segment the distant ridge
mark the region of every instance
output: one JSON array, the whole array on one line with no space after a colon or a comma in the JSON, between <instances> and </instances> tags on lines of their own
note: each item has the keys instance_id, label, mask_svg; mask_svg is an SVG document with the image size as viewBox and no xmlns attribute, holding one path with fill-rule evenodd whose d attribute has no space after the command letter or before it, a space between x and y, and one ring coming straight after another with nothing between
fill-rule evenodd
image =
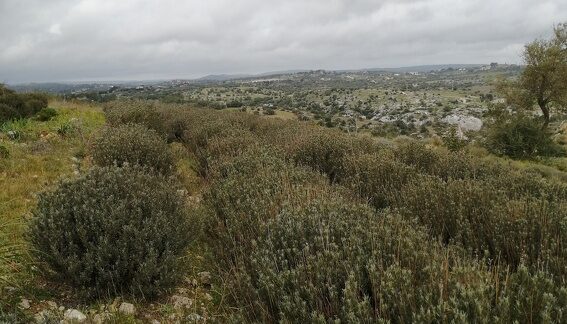
<instances>
[{"instance_id":1,"label":"distant ridge","mask_svg":"<svg viewBox=\"0 0 567 324\"><path fill-rule=\"evenodd\" d=\"M486 65L484 64L441 64L439 65L424 65L403 67L391 68L373 68L369 69L355 70L356 71L370 71L374 72L381 71L398 73L415 72L423 72L438 71L451 68L455 69L466 68L476 68Z\"/></svg>"},{"instance_id":2,"label":"distant ridge","mask_svg":"<svg viewBox=\"0 0 567 324\"><path fill-rule=\"evenodd\" d=\"M379 72L398 73L419 72L421 73L433 71L438 71L446 69L478 68L489 64L440 64L438 65L424 65L389 68L378 68L344 69L328 70L318 69L299 69L275 71L253 74L212 74L197 78L177 79L169 79L165 78L148 80L126 80L90 81L86 80L74 81L46 82L33 82L10 84L12 88L20 91L29 89L51 91L58 92L56 91L70 86L80 88L80 86L97 84L102 86L111 85L133 86L142 85L149 85L164 82L178 80L197 82L220 82L236 80L252 79L281 76L299 73L306 73L320 71L332 73L346 73Z\"/></svg>"},{"instance_id":3,"label":"distant ridge","mask_svg":"<svg viewBox=\"0 0 567 324\"><path fill-rule=\"evenodd\" d=\"M468 68L475 68L483 66L485 64L441 64L437 65L425 65L401 67L389 68L373 68L334 70L323 70L330 72L344 73L371 72L388 72L393 73L422 72L438 71L451 68L453 69ZM209 81L214 82L235 80L265 77L290 74L311 72L317 70L299 69L289 70L267 72L255 74L219 74L209 75L199 78L193 80L197 81Z\"/></svg>"}]
</instances>

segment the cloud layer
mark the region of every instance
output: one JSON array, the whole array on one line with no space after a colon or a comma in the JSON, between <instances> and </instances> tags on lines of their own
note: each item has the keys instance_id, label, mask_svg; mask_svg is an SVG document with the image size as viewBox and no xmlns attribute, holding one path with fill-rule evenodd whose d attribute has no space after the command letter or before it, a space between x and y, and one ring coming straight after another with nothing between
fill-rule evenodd
<instances>
[{"instance_id":1,"label":"cloud layer","mask_svg":"<svg viewBox=\"0 0 567 324\"><path fill-rule=\"evenodd\" d=\"M177 78L195 77L212 73L250 73L290 69L336 69L403 66L424 64L505 62L519 63L523 45L536 38L550 36L554 24L567 20L567 1L561 0L292 0L283 1L263 0L49 0L0 0L0 82Z\"/></svg>"}]
</instances>

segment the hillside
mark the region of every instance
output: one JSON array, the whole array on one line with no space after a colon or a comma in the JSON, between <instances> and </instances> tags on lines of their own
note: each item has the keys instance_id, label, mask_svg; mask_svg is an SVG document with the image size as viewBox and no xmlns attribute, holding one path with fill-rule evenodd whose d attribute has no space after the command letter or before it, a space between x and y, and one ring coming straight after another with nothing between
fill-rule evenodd
<instances>
[{"instance_id":1,"label":"hillside","mask_svg":"<svg viewBox=\"0 0 567 324\"><path fill-rule=\"evenodd\" d=\"M567 209L567 175L561 168L566 158L544 161L516 161L497 157L473 144L453 153L438 142L380 138L346 133L305 122L264 117L245 112L204 109L147 102L115 102L103 106L59 101L49 103L58 113L49 122L32 119L3 123L1 144L9 153L0 160L2 182L0 222L4 230L0 237L1 321L61 320L82 314L91 321L138 322L230 322L308 322L332 318L343 321L457 321L474 318L481 322L563 321L567 302L565 297L566 235L563 224ZM99 272L93 269L87 282L80 269L89 260L52 259L41 256L55 251L47 245L38 245L38 236L59 243L58 229L69 235L61 249L83 242L78 228L83 228L78 204L69 215L78 227L48 225L54 232L34 230L42 217L50 217L49 200L37 192L64 192L58 179L68 178L68 185L77 185L74 199L80 199L83 181L97 181L97 174L129 172L160 185L161 176L130 171L131 162L163 168L180 196L184 218L170 230L188 227L175 235L188 243L179 253L183 261L173 273L179 279L158 289L155 297L124 287L121 293L88 286ZM120 259L124 252L135 264L134 245L125 251L111 247L137 238L117 235L113 244L102 251L102 246L87 248L88 253L110 253ZM153 141L152 133L162 139L148 147L129 143ZM132 182L125 195L137 195L136 182ZM142 249L156 237L136 243ZM88 230L104 236L99 225ZM95 212L107 209L101 199ZM104 140L105 136L118 136L124 140ZM108 210L119 210L119 200ZM133 122L144 126L126 125Z\"/></svg>"}]
</instances>

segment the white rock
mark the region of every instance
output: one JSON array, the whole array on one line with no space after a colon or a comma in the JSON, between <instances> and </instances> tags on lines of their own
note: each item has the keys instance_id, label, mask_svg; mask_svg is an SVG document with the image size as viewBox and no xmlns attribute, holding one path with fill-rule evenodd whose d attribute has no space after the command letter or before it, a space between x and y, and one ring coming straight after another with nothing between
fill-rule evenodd
<instances>
[{"instance_id":1,"label":"white rock","mask_svg":"<svg viewBox=\"0 0 567 324\"><path fill-rule=\"evenodd\" d=\"M36 323L45 323L47 321L48 315L47 315L48 313L44 310L34 315L34 319Z\"/></svg>"},{"instance_id":2,"label":"white rock","mask_svg":"<svg viewBox=\"0 0 567 324\"><path fill-rule=\"evenodd\" d=\"M83 313L78 310L74 309L68 309L64 314L64 319L70 321L72 321L80 323L85 322L87 318Z\"/></svg>"},{"instance_id":3,"label":"white rock","mask_svg":"<svg viewBox=\"0 0 567 324\"><path fill-rule=\"evenodd\" d=\"M483 122L478 118L472 116L452 114L442 119L443 122L454 125L459 125L463 131L478 131L482 128Z\"/></svg>"},{"instance_id":4,"label":"white rock","mask_svg":"<svg viewBox=\"0 0 567 324\"><path fill-rule=\"evenodd\" d=\"M186 319L189 322L196 322L202 320L202 317L198 314L194 313L187 316Z\"/></svg>"},{"instance_id":5,"label":"white rock","mask_svg":"<svg viewBox=\"0 0 567 324\"><path fill-rule=\"evenodd\" d=\"M171 299L173 303L173 307L178 310L181 309L186 308L190 308L192 304L192 300L190 298L183 296L175 295L171 297Z\"/></svg>"},{"instance_id":6,"label":"white rock","mask_svg":"<svg viewBox=\"0 0 567 324\"><path fill-rule=\"evenodd\" d=\"M211 281L211 277L210 272L202 272L198 273L200 283L205 286L210 285Z\"/></svg>"},{"instance_id":7,"label":"white rock","mask_svg":"<svg viewBox=\"0 0 567 324\"><path fill-rule=\"evenodd\" d=\"M22 309L29 309L30 307L30 301L27 299L22 299L20 303L19 302L19 307Z\"/></svg>"},{"instance_id":8,"label":"white rock","mask_svg":"<svg viewBox=\"0 0 567 324\"><path fill-rule=\"evenodd\" d=\"M108 321L110 318L110 314L108 313L95 314L92 320L93 323L96 324L102 324L108 322Z\"/></svg>"},{"instance_id":9,"label":"white rock","mask_svg":"<svg viewBox=\"0 0 567 324\"><path fill-rule=\"evenodd\" d=\"M119 308L119 312L126 315L133 315L136 313L136 309L134 305L130 303L122 302Z\"/></svg>"},{"instance_id":10,"label":"white rock","mask_svg":"<svg viewBox=\"0 0 567 324\"><path fill-rule=\"evenodd\" d=\"M58 307L56 302L52 301L47 301L47 305L48 305L50 309L55 310L57 310Z\"/></svg>"}]
</instances>

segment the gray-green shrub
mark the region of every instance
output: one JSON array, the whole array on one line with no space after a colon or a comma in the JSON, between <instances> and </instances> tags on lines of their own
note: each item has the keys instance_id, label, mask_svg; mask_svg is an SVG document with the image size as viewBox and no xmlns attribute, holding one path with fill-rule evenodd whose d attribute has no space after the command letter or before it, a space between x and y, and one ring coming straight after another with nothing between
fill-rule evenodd
<instances>
[{"instance_id":1,"label":"gray-green shrub","mask_svg":"<svg viewBox=\"0 0 567 324\"><path fill-rule=\"evenodd\" d=\"M7 88L2 84L0 84L0 123L16 119L25 118L30 117L48 106L48 99L46 95L38 93L31 93L19 94L12 90Z\"/></svg>"},{"instance_id":2,"label":"gray-green shrub","mask_svg":"<svg viewBox=\"0 0 567 324\"><path fill-rule=\"evenodd\" d=\"M39 259L61 280L92 297L104 297L125 294L147 297L152 297L176 284L182 275L182 258L191 237L191 226L183 199L179 196L176 184L164 176L149 173L138 167L112 167L95 167L79 178L62 182L54 190L41 193L30 226L30 240Z\"/></svg>"},{"instance_id":3,"label":"gray-green shrub","mask_svg":"<svg viewBox=\"0 0 567 324\"><path fill-rule=\"evenodd\" d=\"M95 164L101 166L109 166L115 164L119 166L126 164L143 166L164 174L168 174L174 171L174 162L173 157L165 140L154 131L140 124L126 124L113 127L108 127L95 137L92 144L92 157Z\"/></svg>"},{"instance_id":4,"label":"gray-green shrub","mask_svg":"<svg viewBox=\"0 0 567 324\"><path fill-rule=\"evenodd\" d=\"M57 112L55 109L46 107L46 108L41 109L36 115L35 118L36 119L40 121L48 121L57 116Z\"/></svg>"},{"instance_id":5,"label":"gray-green shrub","mask_svg":"<svg viewBox=\"0 0 567 324\"><path fill-rule=\"evenodd\" d=\"M541 127L540 123L530 117L521 115L515 116L506 115L506 117L497 119L488 130L485 145L490 151L496 154L508 156L514 158L532 158L538 156L543 156L564 155L564 152L559 145L554 143L548 130Z\"/></svg>"},{"instance_id":6,"label":"gray-green shrub","mask_svg":"<svg viewBox=\"0 0 567 324\"><path fill-rule=\"evenodd\" d=\"M112 126L115 126L132 123L141 124L153 130L163 137L168 137L170 131L166 122L170 120L158 108L155 103L149 102L129 100L131 101L115 101L105 104L103 109L106 117L107 123Z\"/></svg>"},{"instance_id":7,"label":"gray-green shrub","mask_svg":"<svg viewBox=\"0 0 567 324\"><path fill-rule=\"evenodd\" d=\"M435 177L420 177L419 179L408 184L396 195L395 206L406 218L412 219L417 218L435 237L439 237L445 244L458 243L475 254L488 257L492 260L502 260L514 269L524 263L532 270L547 271L561 281L566 279L565 266L567 262L567 253L563 247L567 246L567 228L564 223L567 218L567 206L564 202L552 202L532 196L522 196L508 197L500 191L504 189L493 186L488 182L473 180L452 180L445 182Z\"/></svg>"}]
</instances>

